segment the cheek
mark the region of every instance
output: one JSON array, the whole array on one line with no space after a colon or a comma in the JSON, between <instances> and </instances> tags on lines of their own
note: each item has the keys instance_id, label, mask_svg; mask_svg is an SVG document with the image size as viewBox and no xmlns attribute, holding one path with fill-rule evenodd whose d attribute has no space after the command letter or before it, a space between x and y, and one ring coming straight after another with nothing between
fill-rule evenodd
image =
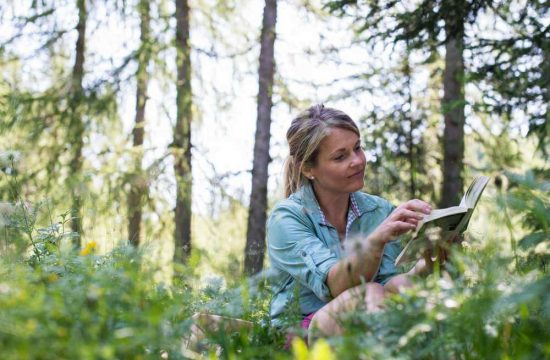
<instances>
[{"instance_id":1,"label":"cheek","mask_svg":"<svg viewBox=\"0 0 550 360\"><path fill-rule=\"evenodd\" d=\"M361 162L362 164L366 164L366 157L365 152L361 151L360 156Z\"/></svg>"},{"instance_id":2,"label":"cheek","mask_svg":"<svg viewBox=\"0 0 550 360\"><path fill-rule=\"evenodd\" d=\"M327 179L329 179L332 181L338 181L342 178L345 178L346 171L346 167L339 164L338 166L331 166L329 170L328 168L326 174L327 175Z\"/></svg>"}]
</instances>

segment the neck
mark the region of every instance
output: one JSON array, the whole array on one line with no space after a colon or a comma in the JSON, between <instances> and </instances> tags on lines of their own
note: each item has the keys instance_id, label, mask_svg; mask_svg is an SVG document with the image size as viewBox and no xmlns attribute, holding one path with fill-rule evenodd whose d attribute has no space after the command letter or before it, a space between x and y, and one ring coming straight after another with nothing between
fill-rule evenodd
<instances>
[{"instance_id":1,"label":"neck","mask_svg":"<svg viewBox=\"0 0 550 360\"><path fill-rule=\"evenodd\" d=\"M324 192L317 189L313 184L313 189L318 202L327 220L334 225L346 220L347 212L349 207L350 195L349 193L334 193Z\"/></svg>"}]
</instances>

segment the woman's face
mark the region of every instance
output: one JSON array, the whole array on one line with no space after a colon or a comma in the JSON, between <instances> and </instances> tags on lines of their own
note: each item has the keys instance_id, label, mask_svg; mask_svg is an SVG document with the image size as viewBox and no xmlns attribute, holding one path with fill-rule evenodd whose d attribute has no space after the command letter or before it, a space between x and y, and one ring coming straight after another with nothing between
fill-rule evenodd
<instances>
[{"instance_id":1,"label":"woman's face","mask_svg":"<svg viewBox=\"0 0 550 360\"><path fill-rule=\"evenodd\" d=\"M316 166L305 170L304 173L308 178L314 177L313 183L316 191L335 194L348 193L361 190L364 184L364 172L366 164L366 158L361 145L359 137L352 131L339 128L331 128L328 136L323 139L320 145Z\"/></svg>"}]
</instances>

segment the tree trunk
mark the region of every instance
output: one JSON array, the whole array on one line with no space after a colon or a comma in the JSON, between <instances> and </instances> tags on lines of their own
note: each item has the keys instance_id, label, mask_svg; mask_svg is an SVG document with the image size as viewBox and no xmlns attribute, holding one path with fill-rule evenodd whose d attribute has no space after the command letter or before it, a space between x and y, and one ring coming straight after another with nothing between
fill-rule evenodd
<instances>
[{"instance_id":1,"label":"tree trunk","mask_svg":"<svg viewBox=\"0 0 550 360\"><path fill-rule=\"evenodd\" d=\"M416 198L416 185L415 176L416 172L415 159L415 151L413 133L416 125L414 119L411 80L410 56L411 57L408 41L406 41L406 49L404 62L403 75L405 76L407 97L407 101L409 105L409 113L404 115L408 118L408 121L410 126L406 135L408 151L407 157L409 164L409 175L410 179L409 186L409 190L410 198L412 199Z\"/></svg>"},{"instance_id":2,"label":"tree trunk","mask_svg":"<svg viewBox=\"0 0 550 360\"><path fill-rule=\"evenodd\" d=\"M150 37L150 6L148 0L139 0L138 9L140 16L140 35L141 47L138 56L138 67L136 75L136 106L135 123L133 131L133 156L134 163L133 176L128 197L128 215L129 219L128 230L128 238L130 243L135 246L139 245L141 241L142 202L147 189L145 176L141 167L143 154L145 110L147 99L147 91L149 76L147 69L150 58L150 48L151 44Z\"/></svg>"},{"instance_id":3,"label":"tree trunk","mask_svg":"<svg viewBox=\"0 0 550 360\"><path fill-rule=\"evenodd\" d=\"M257 111L257 125L255 137L254 156L252 174L252 185L247 230L247 240L245 250L245 259L244 270L249 276L262 270L265 251L265 230L267 203L268 166L270 161L269 150L273 83L274 73L274 45L276 34L277 0L265 0L261 38L261 45L259 71L259 87Z\"/></svg>"},{"instance_id":4,"label":"tree trunk","mask_svg":"<svg viewBox=\"0 0 550 360\"><path fill-rule=\"evenodd\" d=\"M464 148L465 99L464 94L464 63L463 59L464 39L464 19L463 15L465 4L461 0L455 4L456 13L450 12L445 20L446 38L446 48L444 78L444 95L442 103L445 125L443 139L443 181L441 194L440 207L446 207L457 205L463 188L462 172L463 168Z\"/></svg>"},{"instance_id":5,"label":"tree trunk","mask_svg":"<svg viewBox=\"0 0 550 360\"><path fill-rule=\"evenodd\" d=\"M191 143L192 99L189 21L190 10L188 0L176 0L176 28L177 94L177 116L173 142L174 164L176 183L175 232L175 243L174 262L184 262L191 252L191 212L192 190Z\"/></svg>"},{"instance_id":6,"label":"tree trunk","mask_svg":"<svg viewBox=\"0 0 550 360\"><path fill-rule=\"evenodd\" d=\"M77 0L77 5L79 16L77 27L76 27L78 35L75 50L75 61L72 72L70 102L70 120L68 132L69 133L68 140L72 145L72 156L69 166L70 172L68 185L71 190L72 205L71 208L71 225L72 231L82 235L82 223L81 210L82 196L81 189L83 185L82 183L81 174L83 160L82 158L83 140L85 129L81 108L83 101L83 83L85 55L87 10L86 9L86 0ZM73 241L75 246L80 246L80 237L75 237Z\"/></svg>"}]
</instances>

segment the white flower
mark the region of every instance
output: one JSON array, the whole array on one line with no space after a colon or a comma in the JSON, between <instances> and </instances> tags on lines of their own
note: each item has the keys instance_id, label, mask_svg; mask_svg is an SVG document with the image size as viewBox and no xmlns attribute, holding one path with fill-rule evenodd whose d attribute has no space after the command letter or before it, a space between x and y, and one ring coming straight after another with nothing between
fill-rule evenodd
<instances>
[{"instance_id":1,"label":"white flower","mask_svg":"<svg viewBox=\"0 0 550 360\"><path fill-rule=\"evenodd\" d=\"M506 295L511 293L512 291L512 289L510 285L503 283L499 283L497 286L497 290L501 292Z\"/></svg>"},{"instance_id":2,"label":"white flower","mask_svg":"<svg viewBox=\"0 0 550 360\"><path fill-rule=\"evenodd\" d=\"M447 299L444 301L444 305L448 308L457 308L459 304L458 303L456 300L452 299Z\"/></svg>"},{"instance_id":3,"label":"white flower","mask_svg":"<svg viewBox=\"0 0 550 360\"><path fill-rule=\"evenodd\" d=\"M484 329L487 335L491 337L495 338L498 336L498 332L494 325L490 324L485 324Z\"/></svg>"},{"instance_id":4,"label":"white flower","mask_svg":"<svg viewBox=\"0 0 550 360\"><path fill-rule=\"evenodd\" d=\"M544 241L542 242L541 242L535 247L534 252L535 254L540 255L545 255L550 254L550 250L549 243L550 242Z\"/></svg>"},{"instance_id":5,"label":"white flower","mask_svg":"<svg viewBox=\"0 0 550 360\"><path fill-rule=\"evenodd\" d=\"M414 326L404 335L399 339L398 346L401 347L405 346L409 341L417 335L421 333L426 333L431 331L432 329L431 325L423 323L421 323Z\"/></svg>"},{"instance_id":6,"label":"white flower","mask_svg":"<svg viewBox=\"0 0 550 360\"><path fill-rule=\"evenodd\" d=\"M0 294L7 294L11 291L11 287L8 284L4 283L0 283Z\"/></svg>"},{"instance_id":7,"label":"white flower","mask_svg":"<svg viewBox=\"0 0 550 360\"><path fill-rule=\"evenodd\" d=\"M0 151L0 169L11 169L14 163L15 163L20 159L21 155L22 154L18 151L13 151L7 150L9 151Z\"/></svg>"}]
</instances>

